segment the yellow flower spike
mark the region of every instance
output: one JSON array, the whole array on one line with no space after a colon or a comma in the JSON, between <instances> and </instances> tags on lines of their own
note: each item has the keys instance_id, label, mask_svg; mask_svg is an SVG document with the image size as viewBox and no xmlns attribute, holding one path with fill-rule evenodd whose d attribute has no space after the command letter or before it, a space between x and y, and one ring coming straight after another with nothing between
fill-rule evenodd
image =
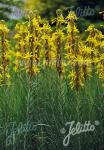
<instances>
[{"instance_id":1,"label":"yellow flower spike","mask_svg":"<svg viewBox=\"0 0 104 150\"><path fill-rule=\"evenodd\" d=\"M9 79L7 78L6 74L9 74L9 63L10 59L9 61L10 56L8 54L9 49L10 45L8 40L8 36L9 30L7 26L5 21L0 21L0 53L1 51L0 56L0 64L1 62L0 72L2 76L0 77L3 79L0 79L1 80L1 84L7 84Z\"/></svg>"},{"instance_id":2,"label":"yellow flower spike","mask_svg":"<svg viewBox=\"0 0 104 150\"><path fill-rule=\"evenodd\" d=\"M101 57L100 55L99 62L98 62L96 67L97 69L97 73L99 77L103 82L104 80L104 55L103 53Z\"/></svg>"},{"instance_id":3,"label":"yellow flower spike","mask_svg":"<svg viewBox=\"0 0 104 150\"><path fill-rule=\"evenodd\" d=\"M57 25L57 29L63 22L64 24L65 20L63 16L62 12L59 8L56 12L57 16L56 21L57 19L56 23L57 23L56 27Z\"/></svg>"},{"instance_id":4,"label":"yellow flower spike","mask_svg":"<svg viewBox=\"0 0 104 150\"><path fill-rule=\"evenodd\" d=\"M44 52L43 57L43 65L45 65L45 67L50 67L51 57L52 59L51 55L52 49L52 40L51 35L52 37L52 31L51 26L50 26L48 21L46 19L45 21L42 28L42 34L43 32L41 39L42 37L43 44L43 48Z\"/></svg>"},{"instance_id":5,"label":"yellow flower spike","mask_svg":"<svg viewBox=\"0 0 104 150\"><path fill-rule=\"evenodd\" d=\"M66 26L67 32L66 40L65 49L66 49L68 53L74 53L75 49L75 42L79 40L80 40L79 35L78 37L79 32L76 26L75 22L77 18L74 16L76 16L75 13L70 11L68 16L66 17L67 23L67 28Z\"/></svg>"},{"instance_id":6,"label":"yellow flower spike","mask_svg":"<svg viewBox=\"0 0 104 150\"><path fill-rule=\"evenodd\" d=\"M24 56L24 58L26 62L25 65L26 63L26 72L30 73L29 74L29 81L31 86L31 83L33 75L37 75L34 72L34 63L39 70L38 65L39 67L38 63L39 65L41 51L42 43L41 45L42 39L41 40L42 32L42 27L40 26L41 22L41 18L40 17L37 13L36 11L33 16L33 14L30 14L29 18L28 27L28 34L26 38L26 43L28 40L28 52L30 53L26 53ZM28 63L27 61L28 58Z\"/></svg>"},{"instance_id":7,"label":"yellow flower spike","mask_svg":"<svg viewBox=\"0 0 104 150\"><path fill-rule=\"evenodd\" d=\"M67 35L65 48L67 51L67 55L66 53L65 57L68 61L67 65L70 66L71 72L69 72L69 77L68 75L70 82L71 88L75 88L77 90L81 87L83 87L88 76L90 76L91 72L91 64L90 55L92 51L92 48L85 45L83 41L81 40L78 29L77 28L75 22L77 19L77 18L75 14L76 13L70 12L68 16L66 17L67 23Z\"/></svg>"},{"instance_id":8,"label":"yellow flower spike","mask_svg":"<svg viewBox=\"0 0 104 150\"><path fill-rule=\"evenodd\" d=\"M102 41L104 38L104 36L100 30L96 29L94 25L90 25L86 31L90 34L89 35L86 41L87 43L88 41L89 45L93 46L93 47L97 48L101 45ZM91 43L92 43L92 44L91 45Z\"/></svg>"},{"instance_id":9,"label":"yellow flower spike","mask_svg":"<svg viewBox=\"0 0 104 150\"><path fill-rule=\"evenodd\" d=\"M26 68L26 62L25 64L26 59L24 59L24 56L26 56L26 54L29 48L29 39L30 37L28 29L28 22L24 22L26 23L17 23L16 28L15 26L16 33L14 37L16 41L16 47L15 45L16 50L17 51L13 54L16 60L15 61L15 65L16 65L14 69L15 73L17 71L23 70L23 67Z\"/></svg>"},{"instance_id":10,"label":"yellow flower spike","mask_svg":"<svg viewBox=\"0 0 104 150\"><path fill-rule=\"evenodd\" d=\"M3 20L1 20L0 23L0 33L3 32L7 34L8 34L9 30L6 25L6 22Z\"/></svg>"},{"instance_id":11,"label":"yellow flower spike","mask_svg":"<svg viewBox=\"0 0 104 150\"><path fill-rule=\"evenodd\" d=\"M100 58L101 49L103 48L102 45L103 47L102 42L104 38L104 34L103 36L102 32L97 29L96 29L94 25L90 25L87 30L86 30L89 34L86 40L86 43L89 48L92 48L90 49L89 49L91 61L92 61L92 70L94 70L96 63L99 62L99 56Z\"/></svg>"},{"instance_id":12,"label":"yellow flower spike","mask_svg":"<svg viewBox=\"0 0 104 150\"><path fill-rule=\"evenodd\" d=\"M56 67L59 77L61 78L63 73L62 64L62 46L64 39L64 34L61 28L61 24L58 26L57 27L55 33L54 32L52 36L54 47L55 52L54 50L56 58L55 59L56 63Z\"/></svg>"}]
</instances>

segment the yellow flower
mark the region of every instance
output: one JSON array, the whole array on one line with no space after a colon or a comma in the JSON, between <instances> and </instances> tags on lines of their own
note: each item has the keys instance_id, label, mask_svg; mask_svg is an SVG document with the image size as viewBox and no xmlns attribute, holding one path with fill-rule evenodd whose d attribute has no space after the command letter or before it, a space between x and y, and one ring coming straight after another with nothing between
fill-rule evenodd
<instances>
[{"instance_id":1,"label":"yellow flower","mask_svg":"<svg viewBox=\"0 0 104 150\"><path fill-rule=\"evenodd\" d=\"M16 52L15 55L17 58L22 58L22 56L20 52Z\"/></svg>"},{"instance_id":2,"label":"yellow flower","mask_svg":"<svg viewBox=\"0 0 104 150\"><path fill-rule=\"evenodd\" d=\"M24 59L28 59L32 57L31 53L27 52L24 57Z\"/></svg>"},{"instance_id":3,"label":"yellow flower","mask_svg":"<svg viewBox=\"0 0 104 150\"><path fill-rule=\"evenodd\" d=\"M5 32L3 33L8 33L9 31L9 30L6 25L5 21L1 20L3 21L0 21L0 31Z\"/></svg>"},{"instance_id":4,"label":"yellow flower","mask_svg":"<svg viewBox=\"0 0 104 150\"><path fill-rule=\"evenodd\" d=\"M72 20L77 20L77 17L74 11L70 11L67 17L66 16L66 20L69 20L67 21Z\"/></svg>"}]
</instances>

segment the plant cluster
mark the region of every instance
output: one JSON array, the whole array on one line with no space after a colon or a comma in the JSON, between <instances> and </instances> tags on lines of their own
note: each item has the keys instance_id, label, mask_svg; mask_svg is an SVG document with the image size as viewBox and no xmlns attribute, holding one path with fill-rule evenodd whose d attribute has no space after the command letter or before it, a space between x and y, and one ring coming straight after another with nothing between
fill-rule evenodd
<instances>
[{"instance_id":1,"label":"plant cluster","mask_svg":"<svg viewBox=\"0 0 104 150\"><path fill-rule=\"evenodd\" d=\"M15 47L12 46L11 41L8 37L9 33L9 29L7 27L6 23L3 21L0 22L0 84L10 84L10 78L12 78L11 74L11 70L17 73L20 72L25 72L29 75L30 84L34 77L38 77L38 75L44 68L46 71L50 68L56 70L60 79L60 80L64 78L68 78L71 88L75 88L77 90L85 85L88 79L92 76L97 75L101 80L103 86L104 80L104 35L100 30L96 29L94 25L90 25L85 32L87 38L83 39L80 32L77 28L76 23L78 19L73 11L70 11L67 17L64 17L61 10L57 10L57 18L53 19L51 23L55 23L55 27L51 26L49 20L44 20L36 13L29 15L29 19L27 22L17 23L15 30L15 34L13 38L15 42Z\"/></svg>"}]
</instances>

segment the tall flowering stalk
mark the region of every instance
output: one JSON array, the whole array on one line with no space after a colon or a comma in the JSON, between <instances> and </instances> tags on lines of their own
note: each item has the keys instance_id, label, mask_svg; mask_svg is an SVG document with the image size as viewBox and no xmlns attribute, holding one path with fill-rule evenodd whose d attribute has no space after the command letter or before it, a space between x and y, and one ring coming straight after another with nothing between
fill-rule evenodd
<instances>
[{"instance_id":1,"label":"tall flowering stalk","mask_svg":"<svg viewBox=\"0 0 104 150\"><path fill-rule=\"evenodd\" d=\"M59 77L62 77L63 72L62 59L62 48L64 36L64 34L62 30L62 26L61 28L62 23L64 23L64 21L65 21L61 11L59 10L57 10L56 26L56 30L55 33L54 33L52 38L53 38L54 43L56 51L56 66Z\"/></svg>"},{"instance_id":2,"label":"tall flowering stalk","mask_svg":"<svg viewBox=\"0 0 104 150\"><path fill-rule=\"evenodd\" d=\"M90 25L86 31L89 33L88 37L86 41L87 46L89 47L91 51L90 52L90 56L92 63L92 70L94 68L95 64L95 60L98 56L99 58L99 53L101 49L102 38L104 37L101 31L100 31L93 26L95 25Z\"/></svg>"},{"instance_id":3,"label":"tall flowering stalk","mask_svg":"<svg viewBox=\"0 0 104 150\"><path fill-rule=\"evenodd\" d=\"M76 14L72 11L71 10L66 18L67 26L67 38L66 36L67 39L65 48L68 50L68 53L74 53L75 49L74 51L75 47L75 41L76 37L79 32L76 26L75 22L77 19Z\"/></svg>"},{"instance_id":4,"label":"tall flowering stalk","mask_svg":"<svg viewBox=\"0 0 104 150\"><path fill-rule=\"evenodd\" d=\"M80 47L80 54L81 60L80 58L81 62L82 68L84 79L86 81L88 76L90 76L91 72L91 60L90 56L91 52L91 48L85 45L86 44L82 41L81 41L80 45L79 49Z\"/></svg>"},{"instance_id":5,"label":"tall flowering stalk","mask_svg":"<svg viewBox=\"0 0 104 150\"><path fill-rule=\"evenodd\" d=\"M86 67L84 71L83 68L84 70L83 66L85 65L84 62L83 57L78 54L77 57L73 56L73 60L72 60L69 62L68 63L69 67L68 68L70 72L69 73L68 77L70 80L70 85L72 89L74 88L78 91L80 87L83 87L84 86L84 82L87 74L86 69ZM79 50L79 47L78 48Z\"/></svg>"},{"instance_id":6,"label":"tall flowering stalk","mask_svg":"<svg viewBox=\"0 0 104 150\"><path fill-rule=\"evenodd\" d=\"M44 25L43 23L42 34L43 48L44 50L45 48L45 64L46 68L49 67L51 62L50 63L51 59L52 45L52 31L51 26L50 26L48 21L45 20Z\"/></svg>"},{"instance_id":7,"label":"tall flowering stalk","mask_svg":"<svg viewBox=\"0 0 104 150\"><path fill-rule=\"evenodd\" d=\"M101 79L103 87L104 87L104 48L103 50L104 46L104 35L102 35L101 31L100 33L100 40L101 38L100 47L100 55L99 53L100 56L98 58L96 67L97 69L97 74L98 74L100 79Z\"/></svg>"},{"instance_id":8,"label":"tall flowering stalk","mask_svg":"<svg viewBox=\"0 0 104 150\"><path fill-rule=\"evenodd\" d=\"M36 13L34 16L30 16L28 27L28 31L29 45L29 52L31 55L29 62L29 70L28 70L30 78L30 82L32 80L32 76L35 74L36 76L39 72L39 68L38 65L40 57L40 52L41 48L40 50L41 44L41 34L40 19L40 15L39 17Z\"/></svg>"},{"instance_id":9,"label":"tall flowering stalk","mask_svg":"<svg viewBox=\"0 0 104 150\"><path fill-rule=\"evenodd\" d=\"M98 62L96 67L97 69L97 73L102 82L103 88L104 86L104 53L100 55L100 58Z\"/></svg>"},{"instance_id":10,"label":"tall flowering stalk","mask_svg":"<svg viewBox=\"0 0 104 150\"><path fill-rule=\"evenodd\" d=\"M41 25L41 19L39 15L37 14L35 14L34 19L33 17L32 22L34 30L34 42L35 46L34 44L35 48L35 60L37 65L38 65L40 57L41 43L41 34L42 36L41 32L41 28L40 23Z\"/></svg>"},{"instance_id":11,"label":"tall flowering stalk","mask_svg":"<svg viewBox=\"0 0 104 150\"><path fill-rule=\"evenodd\" d=\"M16 41L16 51L14 52L15 60L14 64L15 64L14 70L15 72L20 71L20 70L25 68L26 67L26 63L24 59L26 56L28 52L28 50L29 44L28 44L29 42L27 38L28 32L27 23L17 23L15 28L16 32L15 37L14 37Z\"/></svg>"},{"instance_id":12,"label":"tall flowering stalk","mask_svg":"<svg viewBox=\"0 0 104 150\"><path fill-rule=\"evenodd\" d=\"M80 39L78 35L79 32L77 28L76 27L75 22L77 19L77 18L74 12L71 11L66 18L67 24L67 39L65 47L67 49L67 53L66 57L67 57L69 61L68 64L71 65L71 70L72 70L69 74L71 88L74 88L75 87L77 91L79 89L80 85L82 85L81 79L81 75L80 71L81 69L78 57L80 53L79 47L80 43L79 41Z\"/></svg>"},{"instance_id":13,"label":"tall flowering stalk","mask_svg":"<svg viewBox=\"0 0 104 150\"><path fill-rule=\"evenodd\" d=\"M8 36L9 30L6 25L5 21L0 21L0 50L1 48L0 55L0 64L1 62L0 67L0 82L4 84L6 84L9 80L10 77L8 65L9 62L8 57L9 46L9 42L7 38Z\"/></svg>"},{"instance_id":14,"label":"tall flowering stalk","mask_svg":"<svg viewBox=\"0 0 104 150\"><path fill-rule=\"evenodd\" d=\"M29 74L30 82L31 82L33 74L34 74L33 68L34 64L34 57L33 59L34 51L34 38L33 34L34 30L32 21L30 21L29 24L29 46L30 54L33 56L30 57L29 64Z\"/></svg>"}]
</instances>

